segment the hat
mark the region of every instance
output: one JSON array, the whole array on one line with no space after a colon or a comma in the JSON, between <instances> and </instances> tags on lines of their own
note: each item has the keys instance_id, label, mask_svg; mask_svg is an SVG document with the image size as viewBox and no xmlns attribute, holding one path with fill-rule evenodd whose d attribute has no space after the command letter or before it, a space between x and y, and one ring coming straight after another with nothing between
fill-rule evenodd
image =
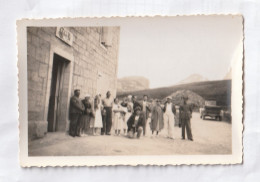
<instances>
[{"instance_id":1,"label":"hat","mask_svg":"<svg viewBox=\"0 0 260 182\"><path fill-rule=\"evenodd\" d=\"M132 95L128 95L128 98L131 99L132 97Z\"/></svg>"},{"instance_id":2,"label":"hat","mask_svg":"<svg viewBox=\"0 0 260 182\"><path fill-rule=\"evenodd\" d=\"M88 94L86 94L85 98L89 98L91 96Z\"/></svg>"},{"instance_id":3,"label":"hat","mask_svg":"<svg viewBox=\"0 0 260 182\"><path fill-rule=\"evenodd\" d=\"M172 99L169 95L166 99Z\"/></svg>"}]
</instances>

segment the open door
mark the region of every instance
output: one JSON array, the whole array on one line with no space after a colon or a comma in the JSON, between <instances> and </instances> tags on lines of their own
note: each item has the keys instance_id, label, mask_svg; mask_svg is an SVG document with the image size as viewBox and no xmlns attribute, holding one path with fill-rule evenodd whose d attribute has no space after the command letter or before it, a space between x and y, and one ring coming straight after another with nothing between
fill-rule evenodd
<instances>
[{"instance_id":1,"label":"open door","mask_svg":"<svg viewBox=\"0 0 260 182\"><path fill-rule=\"evenodd\" d=\"M54 54L53 63L52 73L51 86L49 102L48 119L48 130L49 132L53 132L58 130L58 124L61 111L60 110L62 87L63 89L63 80L65 67L66 63L66 59L65 59L60 56L56 54Z\"/></svg>"}]
</instances>

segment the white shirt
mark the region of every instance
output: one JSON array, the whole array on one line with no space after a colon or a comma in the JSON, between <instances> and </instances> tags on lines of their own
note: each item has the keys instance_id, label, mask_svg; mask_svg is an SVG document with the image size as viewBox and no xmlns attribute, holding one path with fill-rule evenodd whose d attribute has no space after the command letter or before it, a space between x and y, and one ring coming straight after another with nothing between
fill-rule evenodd
<instances>
[{"instance_id":1,"label":"white shirt","mask_svg":"<svg viewBox=\"0 0 260 182\"><path fill-rule=\"evenodd\" d=\"M147 102L145 101L143 101L143 111L146 111Z\"/></svg>"},{"instance_id":2,"label":"white shirt","mask_svg":"<svg viewBox=\"0 0 260 182\"><path fill-rule=\"evenodd\" d=\"M168 113L172 113L172 103L167 103L166 106L166 112Z\"/></svg>"}]
</instances>

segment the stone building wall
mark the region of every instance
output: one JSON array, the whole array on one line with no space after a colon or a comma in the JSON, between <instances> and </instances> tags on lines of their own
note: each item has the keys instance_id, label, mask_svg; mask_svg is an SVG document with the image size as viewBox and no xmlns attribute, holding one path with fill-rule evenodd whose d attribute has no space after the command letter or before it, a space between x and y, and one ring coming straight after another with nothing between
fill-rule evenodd
<instances>
[{"instance_id":1,"label":"stone building wall","mask_svg":"<svg viewBox=\"0 0 260 182\"><path fill-rule=\"evenodd\" d=\"M62 88L63 88L60 107L62 117L58 127L58 131L65 131L68 124L68 105L69 97L73 95L73 92L76 88L81 90L81 99L87 94L94 96L101 93L103 97L108 89L115 95L116 93L117 71L119 44L119 39L120 27L109 27L111 42L107 47L101 44L100 38L102 34L102 27L66 27L66 29L73 34L73 41L71 46L56 36L56 27L27 27L27 48L28 90L28 115L29 127L28 125L29 139L41 137L47 132L48 123L47 119L48 115L48 107L50 94L52 70L54 55L55 53L69 61L65 64L65 70L63 76Z\"/></svg>"}]
</instances>

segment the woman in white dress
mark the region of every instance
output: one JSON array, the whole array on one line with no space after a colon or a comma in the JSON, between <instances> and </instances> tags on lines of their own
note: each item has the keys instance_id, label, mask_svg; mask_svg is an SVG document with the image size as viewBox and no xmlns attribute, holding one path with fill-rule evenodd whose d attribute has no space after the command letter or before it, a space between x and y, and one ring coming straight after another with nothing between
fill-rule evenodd
<instances>
[{"instance_id":1,"label":"woman in white dress","mask_svg":"<svg viewBox=\"0 0 260 182\"><path fill-rule=\"evenodd\" d=\"M123 126L122 127L123 123L123 117L122 113L124 113L124 111L120 104L119 103L118 98L116 98L114 99L114 103L112 109L112 110L114 114L114 122L113 120L115 133L117 135L119 135L121 130Z\"/></svg>"},{"instance_id":2,"label":"woman in white dress","mask_svg":"<svg viewBox=\"0 0 260 182\"><path fill-rule=\"evenodd\" d=\"M103 107L101 103L101 100L98 94L95 98L94 102L95 118L93 131L93 135L98 135L97 133L99 129L101 129L103 127L102 118L102 113L101 115L102 107Z\"/></svg>"}]
</instances>

